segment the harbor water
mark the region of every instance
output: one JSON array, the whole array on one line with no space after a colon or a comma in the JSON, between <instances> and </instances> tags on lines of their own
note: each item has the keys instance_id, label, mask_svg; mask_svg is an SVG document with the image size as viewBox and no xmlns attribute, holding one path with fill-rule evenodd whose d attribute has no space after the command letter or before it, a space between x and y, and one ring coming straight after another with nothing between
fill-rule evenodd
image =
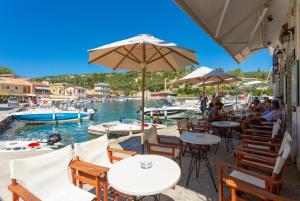
<instances>
[{"instance_id":1,"label":"harbor water","mask_svg":"<svg viewBox=\"0 0 300 201\"><path fill-rule=\"evenodd\" d=\"M62 138L62 142L66 145L70 144L73 142L81 142L89 140L94 138L98 136L88 134L88 126L106 122L113 121L117 121L121 118L140 119L140 114L138 111L140 107L140 101L130 101L120 102L114 101L116 102L93 103L92 107L96 109L94 119L89 121L73 122L51 124L26 124L20 121L15 121L11 124L7 130L0 134L0 140L3 141L8 140L41 139L47 139L50 134L56 133L60 134ZM117 134L110 134L109 137L114 138L120 136Z\"/></svg>"}]
</instances>

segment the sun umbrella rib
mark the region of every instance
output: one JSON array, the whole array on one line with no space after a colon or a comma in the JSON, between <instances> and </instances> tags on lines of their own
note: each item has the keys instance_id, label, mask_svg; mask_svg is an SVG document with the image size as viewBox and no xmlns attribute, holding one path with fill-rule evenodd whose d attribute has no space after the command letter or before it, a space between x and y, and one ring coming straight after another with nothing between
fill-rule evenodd
<instances>
[{"instance_id":1,"label":"sun umbrella rib","mask_svg":"<svg viewBox=\"0 0 300 201\"><path fill-rule=\"evenodd\" d=\"M164 54L161 54L163 55L149 61L147 61L148 64L153 63L153 62L158 60L165 56L166 56L171 53L173 52L171 51L168 52Z\"/></svg>"},{"instance_id":2,"label":"sun umbrella rib","mask_svg":"<svg viewBox=\"0 0 300 201\"><path fill-rule=\"evenodd\" d=\"M129 55L130 55L138 61L137 63L142 63L142 61L133 54L130 52ZM126 52L127 51L128 53L129 50L125 47L123 45L123 50L124 48ZM137 45L136 43L135 45Z\"/></svg>"},{"instance_id":3,"label":"sun umbrella rib","mask_svg":"<svg viewBox=\"0 0 300 201\"><path fill-rule=\"evenodd\" d=\"M158 53L165 61L173 70L173 71L177 71L176 70L173 66L162 54L154 44L153 46L154 48Z\"/></svg>"},{"instance_id":4,"label":"sun umbrella rib","mask_svg":"<svg viewBox=\"0 0 300 201\"><path fill-rule=\"evenodd\" d=\"M118 63L113 69L114 70L116 70L123 61L127 58L129 58L129 56L128 56L133 49L134 49L136 45L137 44L133 45L131 49L125 54L125 57L124 55L122 59L121 57L121 59ZM125 50L125 47L124 48Z\"/></svg>"},{"instance_id":5,"label":"sun umbrella rib","mask_svg":"<svg viewBox=\"0 0 300 201\"><path fill-rule=\"evenodd\" d=\"M118 50L120 47L118 47L105 53L89 61L88 60L88 64L89 64L96 61L97 60L105 56L106 56L111 53Z\"/></svg>"},{"instance_id":6,"label":"sun umbrella rib","mask_svg":"<svg viewBox=\"0 0 300 201\"><path fill-rule=\"evenodd\" d=\"M135 62L140 64L142 62L140 61L135 59L128 56L127 58L128 58ZM123 56L127 56L125 54L119 51L117 51L115 52Z\"/></svg>"},{"instance_id":7,"label":"sun umbrella rib","mask_svg":"<svg viewBox=\"0 0 300 201\"><path fill-rule=\"evenodd\" d=\"M151 59L152 59L158 54L157 50L156 52L154 52L152 56L146 61L147 64L151 63ZM159 50L162 50L163 47L160 47Z\"/></svg>"},{"instance_id":8,"label":"sun umbrella rib","mask_svg":"<svg viewBox=\"0 0 300 201\"><path fill-rule=\"evenodd\" d=\"M175 50L168 47L166 48L174 52L180 56L193 63L198 65L200 64L196 61L182 54Z\"/></svg>"}]
</instances>

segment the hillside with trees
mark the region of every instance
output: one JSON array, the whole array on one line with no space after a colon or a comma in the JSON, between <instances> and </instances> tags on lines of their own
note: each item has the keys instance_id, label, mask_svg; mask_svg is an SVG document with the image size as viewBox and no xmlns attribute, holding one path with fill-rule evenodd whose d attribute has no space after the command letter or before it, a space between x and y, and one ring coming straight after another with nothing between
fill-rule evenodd
<instances>
[{"instance_id":1,"label":"hillside with trees","mask_svg":"<svg viewBox=\"0 0 300 201\"><path fill-rule=\"evenodd\" d=\"M52 76L35 78L35 80L40 81L47 81L51 83L70 83L68 84L84 87L88 89L93 89L95 83L103 82L110 84L111 90L116 91L122 91L126 95L133 95L140 91L141 81L141 74L137 72L133 72L132 71L119 73L115 72L109 73L98 73L79 75L68 75ZM152 91L150 92L155 92L164 90L165 80L168 84L168 88L176 92L180 95L195 95L199 94L199 88L192 84L188 83L186 84L178 83L175 81L181 78L195 69L193 66L188 68L182 69L176 72L146 72L146 89ZM247 72L243 72L240 68L236 68L236 69L224 72L240 78L256 78L260 80L266 80L269 72L260 70ZM221 86L221 90L225 90L232 94L242 93L241 90L237 89L236 85L225 85ZM206 89L208 94L215 93L215 87L207 87ZM225 71L221 68L217 69L221 71Z\"/></svg>"}]
</instances>

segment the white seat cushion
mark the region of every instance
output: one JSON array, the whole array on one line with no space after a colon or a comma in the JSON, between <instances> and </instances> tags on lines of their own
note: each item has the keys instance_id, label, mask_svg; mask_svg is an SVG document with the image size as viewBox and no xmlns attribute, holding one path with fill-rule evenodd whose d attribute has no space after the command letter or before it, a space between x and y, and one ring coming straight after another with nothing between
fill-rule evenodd
<instances>
[{"instance_id":1,"label":"white seat cushion","mask_svg":"<svg viewBox=\"0 0 300 201\"><path fill-rule=\"evenodd\" d=\"M92 201L96 196L93 194L79 188L75 186L69 185L62 188L60 192L54 191L56 192L49 192L49 197L45 198L42 198L43 201L57 201L61 200L68 201Z\"/></svg>"},{"instance_id":2,"label":"white seat cushion","mask_svg":"<svg viewBox=\"0 0 300 201\"><path fill-rule=\"evenodd\" d=\"M241 180L254 185L262 188L265 188L265 181L256 177L234 170L230 175L230 176Z\"/></svg>"},{"instance_id":3,"label":"white seat cushion","mask_svg":"<svg viewBox=\"0 0 300 201\"><path fill-rule=\"evenodd\" d=\"M161 147L157 146L151 146L151 150L154 151L156 151L168 153L172 153L172 148ZM178 157L180 154L180 150L178 149L173 150L175 151L175 157Z\"/></svg>"},{"instance_id":4,"label":"white seat cushion","mask_svg":"<svg viewBox=\"0 0 300 201\"><path fill-rule=\"evenodd\" d=\"M247 147L252 148L264 150L270 150L270 147L261 145L249 144L247 144Z\"/></svg>"}]
</instances>

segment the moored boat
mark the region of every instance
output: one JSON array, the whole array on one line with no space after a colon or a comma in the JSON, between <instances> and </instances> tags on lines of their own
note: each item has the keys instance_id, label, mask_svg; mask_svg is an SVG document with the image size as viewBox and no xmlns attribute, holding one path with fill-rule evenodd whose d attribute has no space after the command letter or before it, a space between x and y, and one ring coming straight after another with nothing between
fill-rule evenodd
<instances>
[{"instance_id":1,"label":"moored boat","mask_svg":"<svg viewBox=\"0 0 300 201\"><path fill-rule=\"evenodd\" d=\"M83 112L78 110L73 110L67 111L55 109L33 109L31 110L16 112L11 114L15 119L24 121L28 123L52 123L68 121L85 120L89 119L91 115L87 112Z\"/></svg>"},{"instance_id":2,"label":"moored boat","mask_svg":"<svg viewBox=\"0 0 300 201\"><path fill-rule=\"evenodd\" d=\"M88 133L98 135L102 135L110 133L125 134L132 134L141 132L141 121L133 119L121 119L123 120L119 121L108 122L100 124L89 126L88 131ZM164 128L165 126L166 125L151 123L145 123L144 126L145 129L155 126L158 128Z\"/></svg>"}]
</instances>

